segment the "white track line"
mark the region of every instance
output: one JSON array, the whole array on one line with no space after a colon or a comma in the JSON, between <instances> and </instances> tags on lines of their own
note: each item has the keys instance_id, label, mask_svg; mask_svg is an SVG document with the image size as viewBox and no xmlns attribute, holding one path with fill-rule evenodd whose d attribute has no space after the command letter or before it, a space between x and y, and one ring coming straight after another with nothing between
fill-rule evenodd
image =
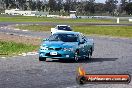
<instances>
[{"instance_id":1,"label":"white track line","mask_svg":"<svg viewBox=\"0 0 132 88\"><path fill-rule=\"evenodd\" d=\"M24 31L29 31L27 30L21 30Z\"/></svg>"},{"instance_id":2,"label":"white track line","mask_svg":"<svg viewBox=\"0 0 132 88\"><path fill-rule=\"evenodd\" d=\"M65 87L68 88L78 88L78 86L72 86L70 87Z\"/></svg>"},{"instance_id":3,"label":"white track line","mask_svg":"<svg viewBox=\"0 0 132 88\"><path fill-rule=\"evenodd\" d=\"M35 52L28 52L27 55L37 55L39 53Z\"/></svg>"},{"instance_id":4,"label":"white track line","mask_svg":"<svg viewBox=\"0 0 132 88\"><path fill-rule=\"evenodd\" d=\"M0 57L4 59L5 58L7 57Z\"/></svg>"},{"instance_id":5,"label":"white track line","mask_svg":"<svg viewBox=\"0 0 132 88\"><path fill-rule=\"evenodd\" d=\"M38 52L30 52L26 53L18 54L20 56L29 56L34 55L38 55Z\"/></svg>"},{"instance_id":6,"label":"white track line","mask_svg":"<svg viewBox=\"0 0 132 88\"><path fill-rule=\"evenodd\" d=\"M13 29L16 30L21 30L19 29Z\"/></svg>"}]
</instances>

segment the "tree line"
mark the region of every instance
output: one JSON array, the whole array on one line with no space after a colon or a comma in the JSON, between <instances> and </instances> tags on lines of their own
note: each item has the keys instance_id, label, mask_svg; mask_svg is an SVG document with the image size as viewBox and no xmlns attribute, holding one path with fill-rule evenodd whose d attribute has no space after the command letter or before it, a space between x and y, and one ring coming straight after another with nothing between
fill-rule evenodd
<instances>
[{"instance_id":1,"label":"tree line","mask_svg":"<svg viewBox=\"0 0 132 88\"><path fill-rule=\"evenodd\" d=\"M23 10L29 10L36 11L34 10L41 11L46 11L52 13L69 13L71 11L77 11L77 14L83 15L100 14L118 15L122 14L126 14L131 15L132 13L132 0L121 0L120 2L117 0L106 0L105 3L96 3L95 0L0 0L0 9L6 10L4 9L10 9L17 8Z\"/></svg>"}]
</instances>

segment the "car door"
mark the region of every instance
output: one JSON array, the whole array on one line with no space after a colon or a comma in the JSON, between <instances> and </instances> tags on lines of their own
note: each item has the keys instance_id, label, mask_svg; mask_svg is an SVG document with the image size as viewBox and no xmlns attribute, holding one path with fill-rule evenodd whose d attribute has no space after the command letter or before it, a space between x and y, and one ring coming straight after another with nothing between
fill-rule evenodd
<instances>
[{"instance_id":1,"label":"car door","mask_svg":"<svg viewBox=\"0 0 132 88\"><path fill-rule=\"evenodd\" d=\"M85 45L86 45L82 35L79 35L79 52L80 56L84 56L86 52L85 49Z\"/></svg>"},{"instance_id":2,"label":"car door","mask_svg":"<svg viewBox=\"0 0 132 88\"><path fill-rule=\"evenodd\" d=\"M85 42L84 47L85 53L84 51L85 55L88 55L90 47L89 48L89 43L86 37L83 35L83 38Z\"/></svg>"}]
</instances>

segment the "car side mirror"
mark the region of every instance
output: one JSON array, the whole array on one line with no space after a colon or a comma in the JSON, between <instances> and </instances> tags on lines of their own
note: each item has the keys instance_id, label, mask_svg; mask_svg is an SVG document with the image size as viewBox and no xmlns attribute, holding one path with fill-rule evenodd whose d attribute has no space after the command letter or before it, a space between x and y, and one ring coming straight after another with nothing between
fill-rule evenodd
<instances>
[{"instance_id":1,"label":"car side mirror","mask_svg":"<svg viewBox=\"0 0 132 88\"><path fill-rule=\"evenodd\" d=\"M86 42L84 41L80 42L78 43L80 44L84 44Z\"/></svg>"}]
</instances>

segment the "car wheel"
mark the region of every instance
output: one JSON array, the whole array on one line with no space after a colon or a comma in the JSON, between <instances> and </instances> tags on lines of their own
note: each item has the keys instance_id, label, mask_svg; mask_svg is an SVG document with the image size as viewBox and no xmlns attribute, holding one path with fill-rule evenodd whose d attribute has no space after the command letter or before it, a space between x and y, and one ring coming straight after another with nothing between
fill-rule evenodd
<instances>
[{"instance_id":1,"label":"car wheel","mask_svg":"<svg viewBox=\"0 0 132 88\"><path fill-rule=\"evenodd\" d=\"M42 57L39 57L39 61L46 61L46 58Z\"/></svg>"},{"instance_id":2,"label":"car wheel","mask_svg":"<svg viewBox=\"0 0 132 88\"><path fill-rule=\"evenodd\" d=\"M79 56L78 58L79 55L79 51L76 51L75 53L74 60L77 61L79 60Z\"/></svg>"},{"instance_id":3,"label":"car wheel","mask_svg":"<svg viewBox=\"0 0 132 88\"><path fill-rule=\"evenodd\" d=\"M89 59L90 57L89 58L90 54L88 53L86 57L86 59Z\"/></svg>"},{"instance_id":4,"label":"car wheel","mask_svg":"<svg viewBox=\"0 0 132 88\"><path fill-rule=\"evenodd\" d=\"M89 52L86 57L86 59L91 59L91 55L90 52Z\"/></svg>"},{"instance_id":5,"label":"car wheel","mask_svg":"<svg viewBox=\"0 0 132 88\"><path fill-rule=\"evenodd\" d=\"M91 59L92 55L91 56L91 51L89 54L89 59Z\"/></svg>"},{"instance_id":6,"label":"car wheel","mask_svg":"<svg viewBox=\"0 0 132 88\"><path fill-rule=\"evenodd\" d=\"M92 53L93 55L92 47L90 50L89 56L90 60L92 57Z\"/></svg>"}]
</instances>

